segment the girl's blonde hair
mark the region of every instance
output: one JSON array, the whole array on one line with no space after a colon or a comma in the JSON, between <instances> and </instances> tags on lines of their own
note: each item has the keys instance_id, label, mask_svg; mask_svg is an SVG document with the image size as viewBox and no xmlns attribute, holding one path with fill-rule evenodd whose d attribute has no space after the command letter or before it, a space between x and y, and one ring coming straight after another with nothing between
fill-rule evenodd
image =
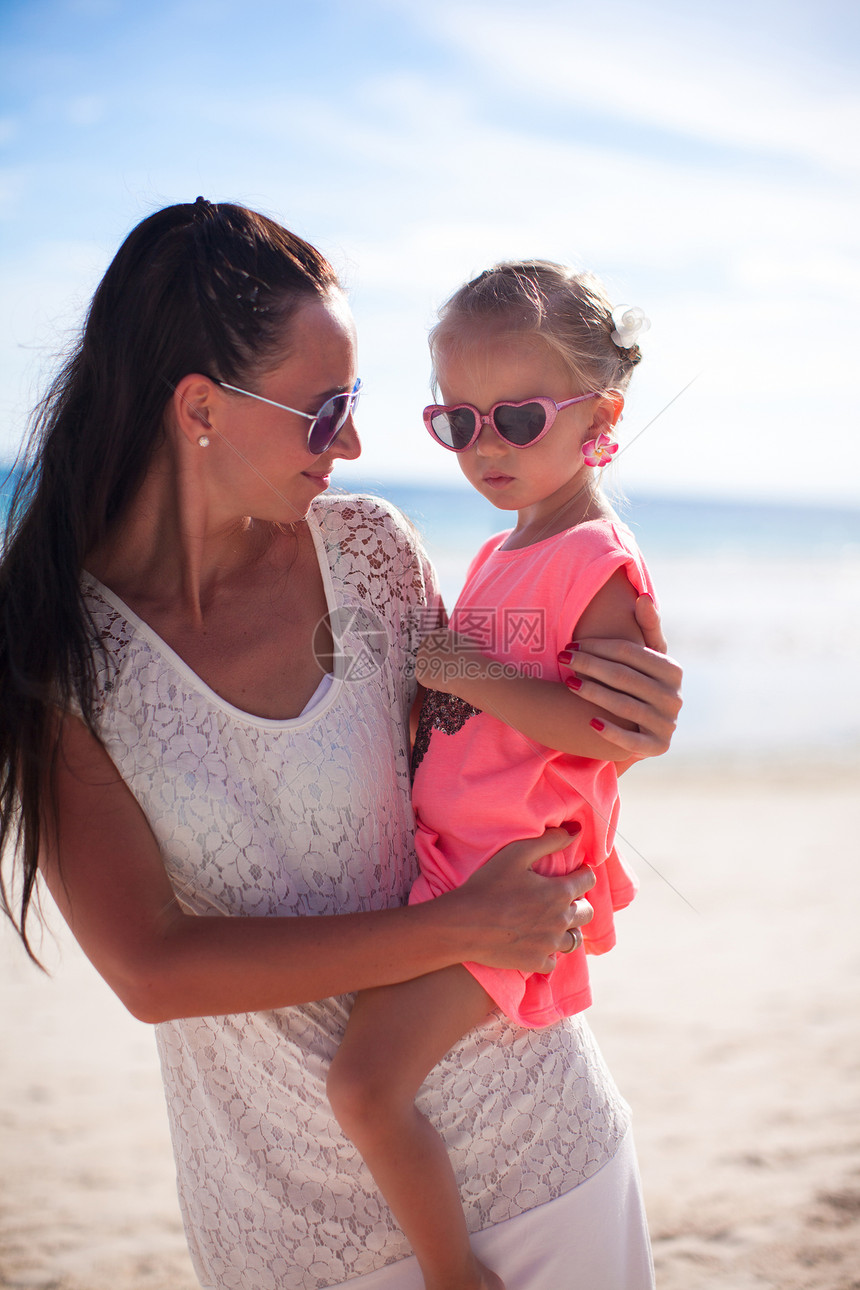
<instances>
[{"instance_id":1,"label":"girl's blonde hair","mask_svg":"<svg viewBox=\"0 0 860 1290\"><path fill-rule=\"evenodd\" d=\"M610 338L615 326L611 316L613 307L602 282L590 272L579 272L551 261L500 262L457 290L439 310L438 321L428 337L435 370L437 355L442 347L465 348L469 343L473 324L483 323L503 334L535 336L558 356L582 390L625 391L633 370L642 357L638 344L622 349Z\"/></svg>"}]
</instances>

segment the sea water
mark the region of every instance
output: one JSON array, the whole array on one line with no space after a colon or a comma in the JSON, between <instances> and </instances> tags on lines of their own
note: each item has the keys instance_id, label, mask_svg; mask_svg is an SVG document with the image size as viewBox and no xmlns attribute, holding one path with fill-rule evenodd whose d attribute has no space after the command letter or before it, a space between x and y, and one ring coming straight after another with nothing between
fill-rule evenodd
<instances>
[{"instance_id":1,"label":"sea water","mask_svg":"<svg viewBox=\"0 0 860 1290\"><path fill-rule=\"evenodd\" d=\"M742 764L857 761L860 757L860 510L636 495L615 505L636 536L656 584L670 651L684 666L684 704L672 750L673 759L728 759ZM471 557L488 537L506 527L505 516L468 488L406 482L350 479L350 487L388 497L417 525L438 571L446 604L454 604Z\"/></svg>"},{"instance_id":2,"label":"sea water","mask_svg":"<svg viewBox=\"0 0 860 1290\"><path fill-rule=\"evenodd\" d=\"M744 763L854 760L860 756L860 510L642 495L613 503L635 534L655 581L671 652L684 666L684 704L673 746L673 758L720 758ZM464 488L377 481L361 487L390 498L410 516L422 533L438 571L446 603L454 604L470 560L485 539L511 525L508 519L478 495Z\"/></svg>"}]
</instances>

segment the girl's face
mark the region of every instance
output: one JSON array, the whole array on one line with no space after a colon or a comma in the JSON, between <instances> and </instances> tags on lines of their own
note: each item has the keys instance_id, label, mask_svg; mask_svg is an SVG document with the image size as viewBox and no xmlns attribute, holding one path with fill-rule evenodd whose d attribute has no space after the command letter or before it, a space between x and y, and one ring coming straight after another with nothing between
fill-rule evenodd
<instances>
[{"instance_id":1,"label":"girl's face","mask_svg":"<svg viewBox=\"0 0 860 1290\"><path fill-rule=\"evenodd\" d=\"M305 515L313 499L327 489L334 461L339 459L355 459L360 453L360 445L352 417L348 418L334 442L322 455L313 455L307 447L311 421L290 411L217 387L210 417L219 459L220 490L236 513L288 524ZM314 415L333 394L351 391L356 379L356 340L353 319L344 298L337 293L323 300L311 300L296 311L291 322L289 347L282 362L244 383L244 388L287 407Z\"/></svg>"},{"instance_id":2,"label":"girl's face","mask_svg":"<svg viewBox=\"0 0 860 1290\"><path fill-rule=\"evenodd\" d=\"M488 423L482 426L477 442L457 455L461 470L475 489L500 509L520 511L520 522L540 522L582 494L582 516L571 507L570 524L583 517L592 497L591 469L582 462L581 445L607 427L607 404L615 411L610 399L594 398L561 410L543 440L521 449L507 444ZM436 356L436 371L442 404L450 406L466 402L485 414L499 401L519 402L542 395L558 403L587 391L576 388L568 369L544 344L529 338L489 333L459 347L442 345Z\"/></svg>"}]
</instances>

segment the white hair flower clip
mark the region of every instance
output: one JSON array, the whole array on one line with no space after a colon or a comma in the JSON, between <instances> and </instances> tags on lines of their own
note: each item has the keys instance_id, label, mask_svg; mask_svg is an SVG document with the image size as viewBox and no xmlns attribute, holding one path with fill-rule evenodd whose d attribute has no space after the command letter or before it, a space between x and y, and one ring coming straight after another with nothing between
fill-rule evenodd
<instances>
[{"instance_id":1,"label":"white hair flower clip","mask_svg":"<svg viewBox=\"0 0 860 1290\"><path fill-rule=\"evenodd\" d=\"M650 321L641 308L625 305L621 305L612 310L611 317L614 328L611 334L611 340L621 348L629 348L636 344L640 334L650 329Z\"/></svg>"}]
</instances>

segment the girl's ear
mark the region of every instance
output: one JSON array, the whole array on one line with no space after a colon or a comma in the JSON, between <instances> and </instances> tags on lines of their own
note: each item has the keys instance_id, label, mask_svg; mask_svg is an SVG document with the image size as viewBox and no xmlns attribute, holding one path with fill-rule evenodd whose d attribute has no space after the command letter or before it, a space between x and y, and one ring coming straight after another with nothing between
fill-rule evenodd
<instances>
[{"instance_id":1,"label":"girl's ear","mask_svg":"<svg viewBox=\"0 0 860 1290\"><path fill-rule=\"evenodd\" d=\"M595 402L591 428L597 433L611 434L621 417L624 405L624 397L620 391L612 390L598 398Z\"/></svg>"},{"instance_id":2,"label":"girl's ear","mask_svg":"<svg viewBox=\"0 0 860 1290\"><path fill-rule=\"evenodd\" d=\"M176 384L171 404L173 414L177 428L189 443L196 445L201 435L212 429L210 418L215 392L213 384L208 378L199 374L188 374Z\"/></svg>"}]
</instances>

